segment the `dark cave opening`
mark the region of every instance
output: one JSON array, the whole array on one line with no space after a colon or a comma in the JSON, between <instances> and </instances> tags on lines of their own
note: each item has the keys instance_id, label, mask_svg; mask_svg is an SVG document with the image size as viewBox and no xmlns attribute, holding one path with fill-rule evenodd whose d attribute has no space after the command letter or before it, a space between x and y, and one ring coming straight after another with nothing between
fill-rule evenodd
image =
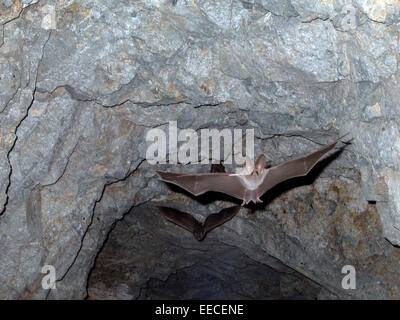
<instances>
[{"instance_id":1,"label":"dark cave opening","mask_svg":"<svg viewBox=\"0 0 400 320\"><path fill-rule=\"evenodd\" d=\"M212 265L210 263L194 265L174 272L164 281L155 278L151 278L142 289L138 299L169 299L178 300L183 299L224 300L247 299L317 299L318 289L295 275L278 272L272 268L254 261L241 257L240 263L225 264L218 261Z\"/></svg>"},{"instance_id":2,"label":"dark cave opening","mask_svg":"<svg viewBox=\"0 0 400 320\"><path fill-rule=\"evenodd\" d=\"M115 225L98 256L88 281L88 299L172 299L176 300L187 299L219 299L223 300L248 299L317 299L321 291L321 287L298 272L278 262L273 267L252 259L238 247L226 244L219 238L215 230L209 233L203 241L199 242L188 232L164 220L152 205L144 205L134 209Z\"/></svg>"}]
</instances>

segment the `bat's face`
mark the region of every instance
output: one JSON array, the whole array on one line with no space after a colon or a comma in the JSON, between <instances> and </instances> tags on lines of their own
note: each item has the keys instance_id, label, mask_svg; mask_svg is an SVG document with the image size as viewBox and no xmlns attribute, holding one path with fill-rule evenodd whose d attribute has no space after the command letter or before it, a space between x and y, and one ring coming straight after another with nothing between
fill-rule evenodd
<instances>
[{"instance_id":1,"label":"bat's face","mask_svg":"<svg viewBox=\"0 0 400 320\"><path fill-rule=\"evenodd\" d=\"M199 241L201 241L205 236L205 231L203 227L204 226L198 226L193 232L194 237Z\"/></svg>"}]
</instances>

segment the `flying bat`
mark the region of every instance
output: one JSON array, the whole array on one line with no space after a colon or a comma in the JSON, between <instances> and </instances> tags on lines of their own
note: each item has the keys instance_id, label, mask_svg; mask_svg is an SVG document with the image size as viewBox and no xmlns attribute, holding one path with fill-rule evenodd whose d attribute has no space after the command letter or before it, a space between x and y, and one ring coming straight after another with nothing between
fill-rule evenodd
<instances>
[{"instance_id":1,"label":"flying bat","mask_svg":"<svg viewBox=\"0 0 400 320\"><path fill-rule=\"evenodd\" d=\"M208 232L230 220L239 212L240 206L235 206L223 209L217 213L210 214L205 220L202 224L191 215L173 208L160 206L158 208L159 210L167 220L193 233L193 235L199 242L203 239Z\"/></svg>"},{"instance_id":2,"label":"flying bat","mask_svg":"<svg viewBox=\"0 0 400 320\"><path fill-rule=\"evenodd\" d=\"M331 143L324 146L319 149L304 156L299 157L268 168L265 167L266 158L262 153L254 164L247 156L245 165L242 171L238 173L215 172L213 173L199 173L195 174L175 173L164 171L156 171L163 181L177 185L194 195L197 196L209 191L220 192L242 200L242 206L252 201L255 203L261 202L260 197L266 192L281 182L295 177L306 176L319 160L332 149L342 137Z\"/></svg>"}]
</instances>

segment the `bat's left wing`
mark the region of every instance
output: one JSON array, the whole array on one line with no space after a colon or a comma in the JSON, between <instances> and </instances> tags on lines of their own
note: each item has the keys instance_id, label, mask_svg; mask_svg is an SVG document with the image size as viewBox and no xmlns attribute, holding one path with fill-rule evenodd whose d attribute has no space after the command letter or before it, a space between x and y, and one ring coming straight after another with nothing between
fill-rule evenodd
<instances>
[{"instance_id":1,"label":"bat's left wing","mask_svg":"<svg viewBox=\"0 0 400 320\"><path fill-rule=\"evenodd\" d=\"M199 228L201 227L201 225L194 217L189 214L173 208L159 206L158 208L159 210L167 220L191 232L193 232Z\"/></svg>"},{"instance_id":2,"label":"bat's left wing","mask_svg":"<svg viewBox=\"0 0 400 320\"><path fill-rule=\"evenodd\" d=\"M224 193L239 199L243 200L245 189L238 175L225 173L212 173L190 174L174 173L162 171L157 171L162 180L177 185L196 196L197 196L206 192L211 191Z\"/></svg>"},{"instance_id":3,"label":"bat's left wing","mask_svg":"<svg viewBox=\"0 0 400 320\"><path fill-rule=\"evenodd\" d=\"M241 206L235 206L227 208L221 210L220 212L209 215L206 219L204 223L204 228L206 233L211 230L223 224L233 218L239 211Z\"/></svg>"},{"instance_id":4,"label":"bat's left wing","mask_svg":"<svg viewBox=\"0 0 400 320\"><path fill-rule=\"evenodd\" d=\"M269 168L267 174L266 174L262 184L259 186L258 191L259 196L261 196L267 191L279 183L294 177L305 176L325 154L334 148L337 143L342 137L337 140L307 155L288 161L282 163L276 166Z\"/></svg>"}]
</instances>

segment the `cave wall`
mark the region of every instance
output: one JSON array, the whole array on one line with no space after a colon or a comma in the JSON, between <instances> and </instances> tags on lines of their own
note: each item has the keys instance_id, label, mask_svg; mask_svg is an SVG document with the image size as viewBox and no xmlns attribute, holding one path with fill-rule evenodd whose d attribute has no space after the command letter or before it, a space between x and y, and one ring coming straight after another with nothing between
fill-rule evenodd
<instances>
[{"instance_id":1,"label":"cave wall","mask_svg":"<svg viewBox=\"0 0 400 320\"><path fill-rule=\"evenodd\" d=\"M305 153L348 132L353 142L311 177L276 191L265 197L265 207L251 215L245 210L217 235L220 242L237 247L254 260L267 264L271 256L322 285L340 298L399 298L398 246L400 242L399 136L399 2L394 0L376 1L359 0L355 1L184 1L24 1L16 0L1 3L0 65L0 298L82 298L87 295L86 284L89 272L114 222L135 207L148 203L192 204L193 208L204 213L228 204L230 199L203 203L160 182L154 173L156 169L195 171L199 166L150 165L146 160L146 132L152 128L168 129L168 121L177 121L179 128L191 128L197 131L203 128L255 128L255 155L263 152L273 164ZM355 265L357 272L357 290L341 289L341 267L346 264ZM54 265L57 275L56 290L43 290L41 267L47 264ZM354 22L350 27L343 24L344 18L354 12ZM342 10L350 2L353 9Z\"/></svg>"}]
</instances>

